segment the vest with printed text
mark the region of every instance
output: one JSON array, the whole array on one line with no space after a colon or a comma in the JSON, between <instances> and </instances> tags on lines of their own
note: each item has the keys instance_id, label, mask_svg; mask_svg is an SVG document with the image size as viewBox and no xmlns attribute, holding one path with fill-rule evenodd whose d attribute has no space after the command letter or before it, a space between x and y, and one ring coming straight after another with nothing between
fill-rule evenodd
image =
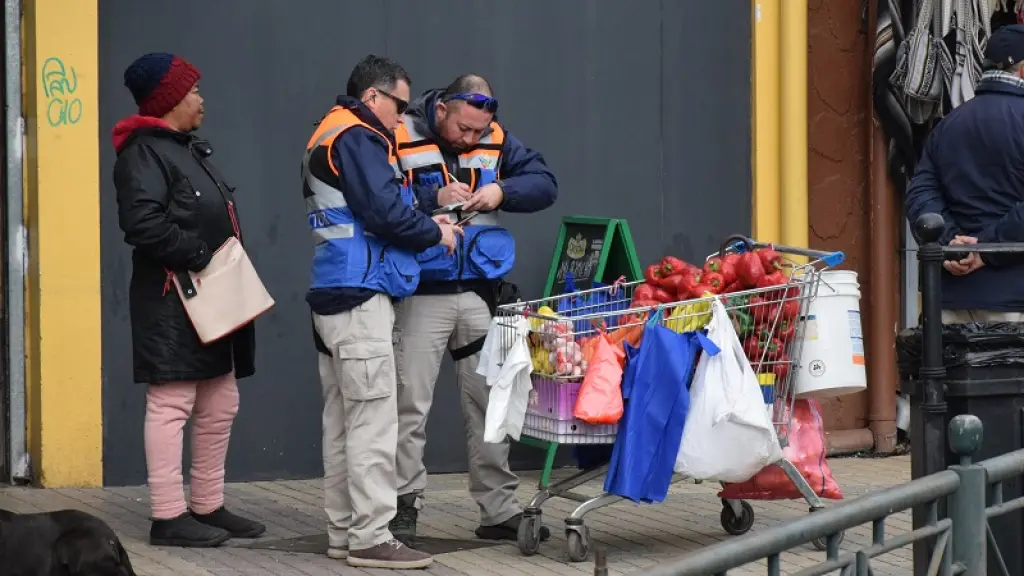
<instances>
[{"instance_id":1,"label":"vest with printed text","mask_svg":"<svg viewBox=\"0 0 1024 576\"><path fill-rule=\"evenodd\" d=\"M436 191L454 181L465 183L474 192L482 187L499 179L499 169L505 131L495 122L491 122L491 130L473 147L459 154L456 173L451 172L439 146L416 130L413 119L407 116L396 131L397 154L400 167L412 185ZM424 282L440 282L466 280L499 279L510 273L515 261L515 241L511 234L499 225L496 212L479 214L464 227L464 232L453 254L448 254L444 247L436 246L416 255L421 268L421 277Z\"/></svg>"},{"instance_id":2,"label":"vest with printed text","mask_svg":"<svg viewBox=\"0 0 1024 576\"><path fill-rule=\"evenodd\" d=\"M411 207L415 206L414 196L401 171L391 143L386 136L361 120L350 110L336 105L322 120L309 141L302 163L302 186L314 248L314 255L311 274L311 289L351 287L370 289L400 298L411 295L419 284L420 268L413 253L388 244L366 230L358 217L353 214L339 186L339 173L331 157L331 149L335 140L351 127L359 126L374 132L387 144L389 161L403 201Z\"/></svg>"}]
</instances>

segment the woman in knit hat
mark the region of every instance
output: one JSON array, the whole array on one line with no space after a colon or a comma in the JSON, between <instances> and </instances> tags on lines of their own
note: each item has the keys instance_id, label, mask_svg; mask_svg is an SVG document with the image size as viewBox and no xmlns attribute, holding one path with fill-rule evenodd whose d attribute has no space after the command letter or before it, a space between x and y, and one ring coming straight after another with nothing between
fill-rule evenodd
<instances>
[{"instance_id":1,"label":"woman in knit hat","mask_svg":"<svg viewBox=\"0 0 1024 576\"><path fill-rule=\"evenodd\" d=\"M224 182L208 158L213 153L208 143L193 134L204 118L203 100L198 91L199 70L178 56L153 52L136 59L124 73L125 84L138 104L138 113L118 122L113 131L113 143L117 153L114 175L119 211L119 224L133 250L133 271L129 293L135 382L146 384L145 447L153 521L149 538L154 545L214 547L232 537L253 538L265 532L263 524L234 515L224 508L225 463L231 427L240 403L236 379L254 374L254 326L250 324L221 339L204 346L192 325L172 281L174 273L200 272L208 265L215 250L233 235L242 239L234 206L233 188ZM185 503L182 474L183 426L192 417L191 501Z\"/></svg>"}]
</instances>

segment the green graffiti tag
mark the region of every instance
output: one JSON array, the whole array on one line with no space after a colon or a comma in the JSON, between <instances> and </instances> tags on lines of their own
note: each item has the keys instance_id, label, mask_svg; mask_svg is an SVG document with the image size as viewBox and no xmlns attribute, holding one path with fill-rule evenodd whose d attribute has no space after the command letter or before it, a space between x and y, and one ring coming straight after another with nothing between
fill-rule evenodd
<instances>
[{"instance_id":1,"label":"green graffiti tag","mask_svg":"<svg viewBox=\"0 0 1024 576\"><path fill-rule=\"evenodd\" d=\"M81 119L83 112L83 105L80 99L73 96L78 86L76 73L74 67L66 67L62 60L56 57L50 57L43 64L41 73L44 96L49 99L46 111L46 116L50 126L55 127L62 125L74 125Z\"/></svg>"}]
</instances>

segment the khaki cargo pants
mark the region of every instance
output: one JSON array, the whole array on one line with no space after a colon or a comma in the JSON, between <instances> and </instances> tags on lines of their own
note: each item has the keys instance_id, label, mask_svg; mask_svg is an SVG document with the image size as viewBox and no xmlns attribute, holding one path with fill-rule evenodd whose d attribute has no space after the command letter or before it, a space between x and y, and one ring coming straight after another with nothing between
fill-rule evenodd
<instances>
[{"instance_id":1,"label":"khaki cargo pants","mask_svg":"<svg viewBox=\"0 0 1024 576\"><path fill-rule=\"evenodd\" d=\"M395 359L392 338L395 316L391 298L383 294L378 294L357 308L332 316L314 316L314 326L333 357L319 353L319 368L324 400L323 423L323 449L325 508L328 518L328 534L331 547L348 547L354 550L370 548L393 539L387 525L396 512L395 454L398 432Z\"/></svg>"},{"instance_id":2,"label":"khaki cargo pants","mask_svg":"<svg viewBox=\"0 0 1024 576\"><path fill-rule=\"evenodd\" d=\"M491 321L491 314L485 302L476 293L466 292L461 294L412 296L403 300L398 306L395 337L398 380L399 441L396 464L399 495L417 494L417 506L427 485L427 475L423 460L426 437L426 425L442 360L446 351L458 349L486 335ZM456 362L456 368L467 441L470 494L479 506L483 526L499 524L522 512L514 493L520 480L508 467L509 442L495 444L483 442L484 423L489 394L485 378L475 373L479 359L478 353Z\"/></svg>"}]
</instances>

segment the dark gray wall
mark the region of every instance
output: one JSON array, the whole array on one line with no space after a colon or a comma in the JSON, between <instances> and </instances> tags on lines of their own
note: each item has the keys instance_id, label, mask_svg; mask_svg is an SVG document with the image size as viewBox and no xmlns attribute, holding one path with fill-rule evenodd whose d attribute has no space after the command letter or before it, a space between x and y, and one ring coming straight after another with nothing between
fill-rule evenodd
<instances>
[{"instance_id":1,"label":"dark gray wall","mask_svg":"<svg viewBox=\"0 0 1024 576\"><path fill-rule=\"evenodd\" d=\"M750 10L748 1L684 2L676 0L520 0L508 2L470 0L372 1L307 0L289 3L263 0L167 1L104 0L100 5L101 142L104 338L104 465L107 484L140 483L146 481L142 439L144 387L132 384L127 299L130 259L118 227L110 174L115 157L108 137L115 122L135 109L120 75L132 59L150 50L180 54L200 67L207 114L203 132L215 145L214 161L236 186L250 253L279 305L258 324L258 375L242 383L242 409L234 429L228 467L230 480L320 476L320 397L307 308L303 299L311 251L298 182L299 159L314 124L331 105L355 62L367 52L384 53L402 62L413 77L414 92L446 84L453 76L470 71L488 76L502 104L501 120L520 140L542 152L559 179L560 197L554 209L533 216L509 216L506 221L519 238L519 259L513 278L530 297L540 295L561 216L573 214L628 218L641 259L646 263L669 252L688 258L704 257L725 234L750 231ZM447 365L442 374L429 427L428 464L433 471L457 471L465 467L464 435L452 370ZM518 449L514 458L520 466L536 463L532 451Z\"/></svg>"}]
</instances>

